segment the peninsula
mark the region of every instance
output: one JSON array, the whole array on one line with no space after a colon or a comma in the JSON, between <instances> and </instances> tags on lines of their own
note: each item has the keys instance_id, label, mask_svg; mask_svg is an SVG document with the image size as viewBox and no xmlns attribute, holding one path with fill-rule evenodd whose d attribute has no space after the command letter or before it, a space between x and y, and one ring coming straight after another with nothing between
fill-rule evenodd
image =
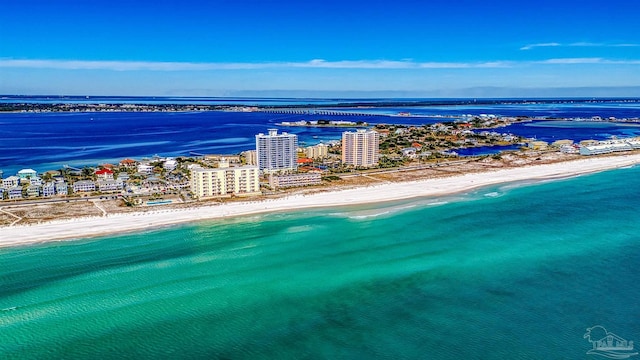
<instances>
[{"instance_id":1,"label":"peninsula","mask_svg":"<svg viewBox=\"0 0 640 360\"><path fill-rule=\"evenodd\" d=\"M94 216L77 217L72 219L55 220L29 225L19 225L3 227L0 247L17 246L60 240L93 237L134 231L151 230L175 224L270 212L287 211L322 207L343 206L382 202L423 197L435 197L462 192L493 185L526 181L537 181L569 177L612 169L628 167L640 164L640 153L624 155L601 156L575 159L544 164L509 167L488 167L465 173L452 172L433 178L427 178L398 182L381 181L355 187L335 189L327 191L290 193L279 198L265 200L235 201L221 203L192 205L185 208L176 207L160 210L138 211L127 213L105 213Z\"/></svg>"}]
</instances>

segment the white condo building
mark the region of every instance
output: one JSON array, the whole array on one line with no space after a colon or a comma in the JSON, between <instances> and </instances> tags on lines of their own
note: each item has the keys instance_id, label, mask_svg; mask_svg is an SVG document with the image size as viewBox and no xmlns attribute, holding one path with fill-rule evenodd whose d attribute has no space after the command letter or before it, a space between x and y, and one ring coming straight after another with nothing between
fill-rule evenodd
<instances>
[{"instance_id":1,"label":"white condo building","mask_svg":"<svg viewBox=\"0 0 640 360\"><path fill-rule=\"evenodd\" d=\"M205 168L195 167L191 169L190 188L195 198L199 199L236 195L253 195L260 194L259 177L259 171L257 166L252 166L230 167L227 161L221 161L218 168Z\"/></svg>"},{"instance_id":2,"label":"white condo building","mask_svg":"<svg viewBox=\"0 0 640 360\"><path fill-rule=\"evenodd\" d=\"M277 134L277 129L270 129L267 135L261 133L256 136L256 159L259 170L268 173L294 171L297 169L297 156L298 140L297 135L285 133Z\"/></svg>"},{"instance_id":3,"label":"white condo building","mask_svg":"<svg viewBox=\"0 0 640 360\"><path fill-rule=\"evenodd\" d=\"M342 137L342 160L343 164L356 166L367 167L377 165L379 157L379 135L376 131L370 130L360 129L355 132L343 132Z\"/></svg>"}]
</instances>

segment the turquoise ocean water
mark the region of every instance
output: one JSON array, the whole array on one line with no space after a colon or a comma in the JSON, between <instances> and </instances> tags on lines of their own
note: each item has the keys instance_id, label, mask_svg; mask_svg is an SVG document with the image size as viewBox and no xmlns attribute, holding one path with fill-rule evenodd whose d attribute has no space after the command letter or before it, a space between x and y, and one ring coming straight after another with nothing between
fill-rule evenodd
<instances>
[{"instance_id":1,"label":"turquoise ocean water","mask_svg":"<svg viewBox=\"0 0 640 360\"><path fill-rule=\"evenodd\" d=\"M393 359L585 359L592 344L583 338L586 328L599 324L621 337L640 342L640 223L637 218L640 201L640 168L631 168L549 182L505 185L438 199L423 199L367 206L269 214L193 224L139 233L0 250L0 358L5 359L156 359L160 358L287 359L313 358Z\"/></svg>"}]
</instances>

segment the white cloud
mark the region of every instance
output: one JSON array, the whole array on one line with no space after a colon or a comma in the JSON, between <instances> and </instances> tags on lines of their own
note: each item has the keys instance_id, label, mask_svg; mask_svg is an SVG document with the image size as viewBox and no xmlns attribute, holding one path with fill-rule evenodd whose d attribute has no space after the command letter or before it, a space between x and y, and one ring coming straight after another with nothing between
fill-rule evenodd
<instances>
[{"instance_id":1,"label":"white cloud","mask_svg":"<svg viewBox=\"0 0 640 360\"><path fill-rule=\"evenodd\" d=\"M530 50L534 48L541 47L554 47L563 46L559 43L552 42L550 43L544 43L532 44L526 45L520 48L520 50Z\"/></svg>"},{"instance_id":2,"label":"white cloud","mask_svg":"<svg viewBox=\"0 0 640 360\"><path fill-rule=\"evenodd\" d=\"M501 61L479 62L418 62L410 60L351 60L331 61L320 59L298 62L260 62L254 63L246 62L224 63L164 62L136 61L67 60L33 59L0 59L0 68L20 68L43 69L76 70L136 71L157 71L161 72L180 71L238 70L279 69L305 68L312 69L379 69L383 70L404 69L469 69L492 68L508 68L538 64L560 65L575 64L601 64L634 65L640 64L640 60L614 60L599 58L561 58L536 61Z\"/></svg>"},{"instance_id":3,"label":"white cloud","mask_svg":"<svg viewBox=\"0 0 640 360\"><path fill-rule=\"evenodd\" d=\"M540 47L640 47L640 44L628 43L609 44L605 43L578 42L571 43L565 44L554 42L546 43L529 44L524 46L519 49L522 50L529 50Z\"/></svg>"},{"instance_id":4,"label":"white cloud","mask_svg":"<svg viewBox=\"0 0 640 360\"><path fill-rule=\"evenodd\" d=\"M549 59L541 61L535 62L541 64L558 64L562 65L585 64L590 64L613 65L640 65L640 60L615 60L600 58L559 58L555 59Z\"/></svg>"},{"instance_id":5,"label":"white cloud","mask_svg":"<svg viewBox=\"0 0 640 360\"><path fill-rule=\"evenodd\" d=\"M339 69L419 69L492 68L512 66L509 62L496 61L492 62L417 62L409 60L352 60L330 61L321 59L299 62L263 62L251 63L247 62L227 63L164 62L132 61L69 60L30 59L0 59L0 67L9 68L34 68L72 70L100 70L123 71L194 71L217 70L242 70L284 68L316 68Z\"/></svg>"}]
</instances>

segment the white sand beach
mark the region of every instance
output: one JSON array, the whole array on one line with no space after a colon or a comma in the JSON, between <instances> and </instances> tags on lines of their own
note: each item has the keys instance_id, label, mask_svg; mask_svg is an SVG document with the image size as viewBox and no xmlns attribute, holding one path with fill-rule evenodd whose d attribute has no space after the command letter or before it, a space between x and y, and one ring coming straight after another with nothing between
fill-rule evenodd
<instances>
[{"instance_id":1,"label":"white sand beach","mask_svg":"<svg viewBox=\"0 0 640 360\"><path fill-rule=\"evenodd\" d=\"M294 195L287 197L261 201L232 202L209 206L196 206L186 209L171 209L149 212L109 214L101 217L89 217L70 220L56 220L35 225L14 225L0 228L0 247L25 245L59 240L84 238L117 233L151 229L174 224L260 213L322 207L331 207L382 202L405 199L446 195L486 186L528 180L537 180L567 177L629 166L640 163L640 154L586 158L572 161L497 170L480 173L472 173L444 178L430 179L409 182L387 183L371 186L317 193L306 195Z\"/></svg>"}]
</instances>

